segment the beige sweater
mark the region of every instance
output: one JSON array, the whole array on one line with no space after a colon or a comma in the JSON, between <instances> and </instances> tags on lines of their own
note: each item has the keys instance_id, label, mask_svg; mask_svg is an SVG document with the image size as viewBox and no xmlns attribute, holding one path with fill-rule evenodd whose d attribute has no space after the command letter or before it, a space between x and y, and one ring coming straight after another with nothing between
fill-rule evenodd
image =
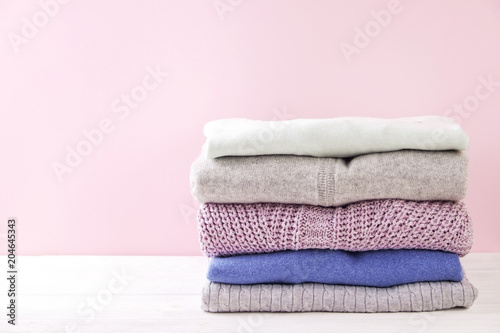
<instances>
[{"instance_id":1,"label":"beige sweater","mask_svg":"<svg viewBox=\"0 0 500 333\"><path fill-rule=\"evenodd\" d=\"M191 170L191 185L192 193L198 201L218 203L251 203L266 202L336 206L358 201L376 199L434 200L460 200L466 196L468 158L464 152L452 151L429 151L403 150L399 151L363 155L348 159L327 158L287 155L276 155L241 157L224 157L213 159L201 157L193 163Z\"/></svg>"}]
</instances>

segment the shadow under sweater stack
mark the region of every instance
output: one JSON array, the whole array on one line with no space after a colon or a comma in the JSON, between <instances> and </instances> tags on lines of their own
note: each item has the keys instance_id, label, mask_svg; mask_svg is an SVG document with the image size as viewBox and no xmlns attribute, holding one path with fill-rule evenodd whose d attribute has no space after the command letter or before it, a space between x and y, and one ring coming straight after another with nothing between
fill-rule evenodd
<instances>
[{"instance_id":1,"label":"shadow under sweater stack","mask_svg":"<svg viewBox=\"0 0 500 333\"><path fill-rule=\"evenodd\" d=\"M206 139L203 154L191 167L191 187L193 195L202 203L197 217L202 250L210 259L207 283L202 292L202 309L211 312L303 312L307 311L358 312L430 311L459 307L470 307L477 296L477 290L465 277L459 259L470 251L472 244L472 224L462 200L466 195L468 137L452 119L436 116L393 119L357 118L319 119L265 122L242 119L229 119L210 122L204 128Z\"/></svg>"}]
</instances>

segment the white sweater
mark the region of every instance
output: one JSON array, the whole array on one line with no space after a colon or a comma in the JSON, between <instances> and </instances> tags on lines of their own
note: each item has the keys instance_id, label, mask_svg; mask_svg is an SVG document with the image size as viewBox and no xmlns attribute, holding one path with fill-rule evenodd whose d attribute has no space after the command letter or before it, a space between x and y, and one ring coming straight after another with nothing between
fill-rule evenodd
<instances>
[{"instance_id":1,"label":"white sweater","mask_svg":"<svg viewBox=\"0 0 500 333\"><path fill-rule=\"evenodd\" d=\"M449 118L438 116L422 116L405 118L391 119L352 117L348 117L328 119L300 119L284 121L263 121L244 119L223 119L210 122L205 125L204 132L207 139L204 147L205 157L214 158L222 156L246 156L280 154L303 155L322 157L349 157L369 153L393 151L405 149L430 150L466 150L468 145L468 138L466 134L458 124Z\"/></svg>"}]
</instances>

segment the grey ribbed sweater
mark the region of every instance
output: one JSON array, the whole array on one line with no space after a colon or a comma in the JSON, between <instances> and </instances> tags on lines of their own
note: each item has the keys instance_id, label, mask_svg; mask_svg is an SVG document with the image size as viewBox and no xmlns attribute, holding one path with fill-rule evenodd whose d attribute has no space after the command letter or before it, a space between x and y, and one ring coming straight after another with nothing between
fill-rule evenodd
<instances>
[{"instance_id":1,"label":"grey ribbed sweater","mask_svg":"<svg viewBox=\"0 0 500 333\"><path fill-rule=\"evenodd\" d=\"M208 159L200 156L193 164L191 170L191 182L192 194L201 202L226 203L252 203L265 202L337 206L364 200L393 198L411 200L459 200L464 199L466 192L468 158L464 152L454 151L433 151L403 150L393 152L377 153L362 155L349 159L327 158L287 155L250 156L246 157L222 157L214 159Z\"/></svg>"},{"instance_id":2,"label":"grey ribbed sweater","mask_svg":"<svg viewBox=\"0 0 500 333\"><path fill-rule=\"evenodd\" d=\"M439 310L457 307L470 307L478 295L478 290L465 279L460 282L441 281L437 282L421 282L406 284L385 288L380 288L357 286L334 285L315 283L291 284L267 284L237 285L208 282L203 289L202 296L202 309L209 312L352 312L414 312Z\"/></svg>"}]
</instances>

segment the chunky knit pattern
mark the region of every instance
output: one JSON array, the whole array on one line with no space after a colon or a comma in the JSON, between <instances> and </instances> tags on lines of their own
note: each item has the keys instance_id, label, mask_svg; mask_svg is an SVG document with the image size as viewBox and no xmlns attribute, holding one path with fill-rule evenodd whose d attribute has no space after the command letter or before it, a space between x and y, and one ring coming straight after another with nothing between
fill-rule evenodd
<instances>
[{"instance_id":1,"label":"chunky knit pattern","mask_svg":"<svg viewBox=\"0 0 500 333\"><path fill-rule=\"evenodd\" d=\"M385 288L310 283L298 284L267 284L237 285L208 282L203 289L202 296L202 309L209 312L310 312L314 311L323 312L414 312L440 310L458 307L470 307L478 295L478 290L465 279L460 282L441 281L437 282L421 282L406 284Z\"/></svg>"},{"instance_id":2,"label":"chunky knit pattern","mask_svg":"<svg viewBox=\"0 0 500 333\"><path fill-rule=\"evenodd\" d=\"M385 249L423 249L449 251L464 257L469 251L472 245L472 226L470 218L463 203L447 201L410 201L389 199L359 202L345 206L327 208L318 206L264 203L258 204L204 204L200 207L198 215L198 225L202 250L208 256L223 256L248 253L258 253L285 250L314 249L328 249L354 251L363 251Z\"/></svg>"}]
</instances>

